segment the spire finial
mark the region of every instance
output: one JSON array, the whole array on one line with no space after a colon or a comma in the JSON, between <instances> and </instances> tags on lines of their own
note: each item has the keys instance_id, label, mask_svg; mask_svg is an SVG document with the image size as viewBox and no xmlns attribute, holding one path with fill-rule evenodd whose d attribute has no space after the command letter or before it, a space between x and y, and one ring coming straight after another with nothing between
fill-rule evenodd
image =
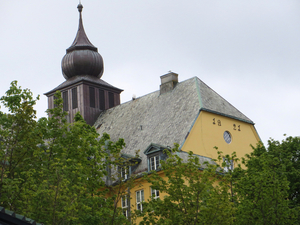
<instances>
[{"instance_id":1,"label":"spire finial","mask_svg":"<svg viewBox=\"0 0 300 225\"><path fill-rule=\"evenodd\" d=\"M83 4L82 6L81 1L79 1L79 3L77 7L79 12L81 13L83 8Z\"/></svg>"}]
</instances>

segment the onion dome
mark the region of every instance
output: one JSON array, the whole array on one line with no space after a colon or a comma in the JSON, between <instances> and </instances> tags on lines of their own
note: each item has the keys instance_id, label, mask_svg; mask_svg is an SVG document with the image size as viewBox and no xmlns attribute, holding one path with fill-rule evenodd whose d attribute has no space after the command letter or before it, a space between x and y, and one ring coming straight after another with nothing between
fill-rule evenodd
<instances>
[{"instance_id":1,"label":"onion dome","mask_svg":"<svg viewBox=\"0 0 300 225\"><path fill-rule=\"evenodd\" d=\"M81 3L77 6L79 13L79 25L78 29L77 34L74 41L70 47L66 50L66 54L62 60L62 71L64 76L67 80L72 77L88 75L99 78L103 75L103 60L101 56L98 52L98 50L89 40L84 30L82 19L82 14L81 14L83 7Z\"/></svg>"}]
</instances>

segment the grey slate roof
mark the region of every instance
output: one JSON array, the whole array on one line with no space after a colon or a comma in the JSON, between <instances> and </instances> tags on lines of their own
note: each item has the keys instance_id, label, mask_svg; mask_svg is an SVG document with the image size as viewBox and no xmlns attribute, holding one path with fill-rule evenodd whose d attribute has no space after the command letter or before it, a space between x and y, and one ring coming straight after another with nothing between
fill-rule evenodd
<instances>
[{"instance_id":1,"label":"grey slate roof","mask_svg":"<svg viewBox=\"0 0 300 225\"><path fill-rule=\"evenodd\" d=\"M238 110L217 93L198 78L195 78L197 83L197 87L199 95L199 99L200 109L202 110L211 112L229 117L249 123L254 124L253 121L252 121Z\"/></svg>"},{"instance_id":2,"label":"grey slate roof","mask_svg":"<svg viewBox=\"0 0 300 225\"><path fill-rule=\"evenodd\" d=\"M142 160L140 171L144 170L147 165L147 157L143 153L151 143L172 147L175 142L181 145L184 143L186 137L198 115L201 110L207 111L237 119L248 123L253 124L251 120L239 111L228 102L209 87L197 77L194 77L185 81L178 83L172 91L160 95L159 91L154 92L117 106L101 113L94 125L97 129L97 132L101 134L105 132L111 135L111 141L116 141L120 138L124 138L126 146L123 150L123 153L134 155L136 150L140 150L139 154Z\"/></svg>"}]
</instances>

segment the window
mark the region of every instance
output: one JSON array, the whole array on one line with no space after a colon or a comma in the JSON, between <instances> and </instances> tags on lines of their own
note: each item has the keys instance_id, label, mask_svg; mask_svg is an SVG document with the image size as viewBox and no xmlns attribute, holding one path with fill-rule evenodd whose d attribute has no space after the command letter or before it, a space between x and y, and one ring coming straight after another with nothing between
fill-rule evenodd
<instances>
[{"instance_id":1,"label":"window","mask_svg":"<svg viewBox=\"0 0 300 225\"><path fill-rule=\"evenodd\" d=\"M122 167L120 168L121 172L120 170L121 174L121 176L123 179L124 180L125 180L129 177L128 174L129 176L128 171L129 173L128 167Z\"/></svg>"},{"instance_id":2,"label":"window","mask_svg":"<svg viewBox=\"0 0 300 225\"><path fill-rule=\"evenodd\" d=\"M156 156L150 157L149 160L149 168L150 170L154 170L158 169L159 165L159 157L158 155Z\"/></svg>"},{"instance_id":3,"label":"window","mask_svg":"<svg viewBox=\"0 0 300 225\"><path fill-rule=\"evenodd\" d=\"M90 107L95 108L95 88L91 87L89 87L89 93L90 97L89 95L90 99Z\"/></svg>"},{"instance_id":4,"label":"window","mask_svg":"<svg viewBox=\"0 0 300 225\"><path fill-rule=\"evenodd\" d=\"M104 90L99 89L99 106L100 110L105 110L105 101Z\"/></svg>"},{"instance_id":5,"label":"window","mask_svg":"<svg viewBox=\"0 0 300 225\"><path fill-rule=\"evenodd\" d=\"M77 90L77 87L76 87L72 89L72 109L76 109L78 106Z\"/></svg>"},{"instance_id":6,"label":"window","mask_svg":"<svg viewBox=\"0 0 300 225\"><path fill-rule=\"evenodd\" d=\"M114 106L114 93L110 92L109 93L109 108L115 107Z\"/></svg>"},{"instance_id":7,"label":"window","mask_svg":"<svg viewBox=\"0 0 300 225\"><path fill-rule=\"evenodd\" d=\"M166 151L171 151L170 147L166 146L167 147L157 144L151 143L144 152L145 155L147 155L148 169L148 171L157 170L159 169L161 160L162 161L165 161L168 157L168 155Z\"/></svg>"},{"instance_id":8,"label":"window","mask_svg":"<svg viewBox=\"0 0 300 225\"><path fill-rule=\"evenodd\" d=\"M231 143L232 139L231 134L227 131L225 131L223 135L223 137L226 143L229 144Z\"/></svg>"},{"instance_id":9,"label":"window","mask_svg":"<svg viewBox=\"0 0 300 225\"><path fill-rule=\"evenodd\" d=\"M141 210L143 210L142 207L142 203L144 200L144 190L140 190L136 192L136 198L137 210L143 211Z\"/></svg>"},{"instance_id":10,"label":"window","mask_svg":"<svg viewBox=\"0 0 300 225\"><path fill-rule=\"evenodd\" d=\"M123 214L127 219L128 215L128 200L127 196L123 196L121 201L122 207L122 212Z\"/></svg>"},{"instance_id":11,"label":"window","mask_svg":"<svg viewBox=\"0 0 300 225\"><path fill-rule=\"evenodd\" d=\"M224 168L224 172L228 172L233 170L234 168L233 160L230 160L230 163L227 158L223 158L223 160L226 164Z\"/></svg>"},{"instance_id":12,"label":"window","mask_svg":"<svg viewBox=\"0 0 300 225\"><path fill-rule=\"evenodd\" d=\"M68 92L66 91L62 93L63 97L63 111L68 111Z\"/></svg>"},{"instance_id":13,"label":"window","mask_svg":"<svg viewBox=\"0 0 300 225\"><path fill-rule=\"evenodd\" d=\"M151 187L151 195L153 199L155 199L159 198L159 190L153 189Z\"/></svg>"}]
</instances>

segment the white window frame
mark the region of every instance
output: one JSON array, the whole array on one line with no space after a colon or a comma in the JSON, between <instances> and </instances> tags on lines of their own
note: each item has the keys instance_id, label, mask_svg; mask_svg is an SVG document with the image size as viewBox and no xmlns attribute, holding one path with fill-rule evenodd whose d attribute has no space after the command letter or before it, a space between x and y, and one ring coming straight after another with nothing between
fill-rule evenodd
<instances>
[{"instance_id":1,"label":"white window frame","mask_svg":"<svg viewBox=\"0 0 300 225\"><path fill-rule=\"evenodd\" d=\"M160 197L160 193L159 190L158 190L151 188L151 197L154 199L156 199Z\"/></svg>"},{"instance_id":2,"label":"white window frame","mask_svg":"<svg viewBox=\"0 0 300 225\"><path fill-rule=\"evenodd\" d=\"M142 203L144 200L144 190L142 189L143 190L136 191L136 206L137 210L138 210L142 211L143 209Z\"/></svg>"},{"instance_id":3,"label":"white window frame","mask_svg":"<svg viewBox=\"0 0 300 225\"><path fill-rule=\"evenodd\" d=\"M159 155L154 155L156 156L149 157L149 168L150 172L152 170L157 170L159 167L159 159L160 161L159 157L160 159ZM153 161L153 166L152 164Z\"/></svg>"},{"instance_id":4,"label":"white window frame","mask_svg":"<svg viewBox=\"0 0 300 225\"><path fill-rule=\"evenodd\" d=\"M121 176L123 180L127 180L129 176L128 172L129 172L128 168L126 167L120 167L120 170Z\"/></svg>"},{"instance_id":5,"label":"white window frame","mask_svg":"<svg viewBox=\"0 0 300 225\"><path fill-rule=\"evenodd\" d=\"M226 172L233 171L234 167L233 159L232 161L231 159L229 163L227 158L223 158L223 160L226 164L226 166L224 168L224 172Z\"/></svg>"},{"instance_id":6,"label":"white window frame","mask_svg":"<svg viewBox=\"0 0 300 225\"><path fill-rule=\"evenodd\" d=\"M122 212L125 217L128 218L128 200L127 196L123 196L121 200Z\"/></svg>"}]
</instances>

